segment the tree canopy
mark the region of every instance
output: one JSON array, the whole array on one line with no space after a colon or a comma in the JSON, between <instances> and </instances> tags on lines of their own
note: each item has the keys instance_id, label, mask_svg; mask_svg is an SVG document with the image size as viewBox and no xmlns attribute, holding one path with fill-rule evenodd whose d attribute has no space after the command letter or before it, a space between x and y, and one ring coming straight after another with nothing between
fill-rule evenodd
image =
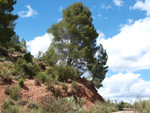
<instances>
[{"instance_id":1,"label":"tree canopy","mask_svg":"<svg viewBox=\"0 0 150 113\"><path fill-rule=\"evenodd\" d=\"M14 22L18 17L18 15L15 15L11 12L14 10L13 5L16 4L16 0L0 0L0 45L6 45L6 43L10 41L12 36L15 34L14 29L15 24Z\"/></svg>"},{"instance_id":2,"label":"tree canopy","mask_svg":"<svg viewBox=\"0 0 150 113\"><path fill-rule=\"evenodd\" d=\"M91 73L92 80L94 84L97 88L99 88L102 81L105 77L106 72L108 67L106 65L105 67L107 60L107 54L105 50L103 49L102 45L98 46L96 44L96 40L98 36L98 34L92 23L92 19L90 10L81 3L83 2L77 2L72 5L67 7L66 9L62 11L63 15L62 14L62 19L59 23L55 24L52 25L47 31L48 33L52 33L54 37L53 42L53 46L55 49L59 57L59 60L61 60L65 61L67 65L73 67L77 69L81 72L85 72L87 70L91 71L92 75ZM97 56L96 58L96 54L98 54Z\"/></svg>"},{"instance_id":3,"label":"tree canopy","mask_svg":"<svg viewBox=\"0 0 150 113\"><path fill-rule=\"evenodd\" d=\"M76 3L74 3L74 4L68 7L64 10L63 11L63 18L59 23L55 24L52 25L50 29L46 30L49 32L47 33L52 33L54 36L54 46L61 57L59 59L66 60L67 64L68 65L72 66L81 70L85 70L84 69L87 65L88 64L93 62L95 58L94 57L98 47L96 47L96 39L98 36L98 34L92 23L92 19L90 10L86 7L80 2Z\"/></svg>"}]
</instances>

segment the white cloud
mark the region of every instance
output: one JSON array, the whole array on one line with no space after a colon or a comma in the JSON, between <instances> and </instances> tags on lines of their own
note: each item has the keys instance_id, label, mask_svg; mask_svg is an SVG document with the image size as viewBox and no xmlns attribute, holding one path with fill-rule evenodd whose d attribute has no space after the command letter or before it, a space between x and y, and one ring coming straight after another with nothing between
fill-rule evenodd
<instances>
[{"instance_id":1,"label":"white cloud","mask_svg":"<svg viewBox=\"0 0 150 113\"><path fill-rule=\"evenodd\" d=\"M119 74L112 75L112 76L108 78L108 77L104 79L103 84L104 87L99 89L99 93L106 99L111 99L115 100L114 99L123 100L130 101L128 100L132 101L138 96L142 97L143 98L150 98L150 81L146 81L139 77L141 76L140 74L128 73L125 74L121 73L117 73Z\"/></svg>"},{"instance_id":2,"label":"white cloud","mask_svg":"<svg viewBox=\"0 0 150 113\"><path fill-rule=\"evenodd\" d=\"M108 20L108 17L104 17L105 20Z\"/></svg>"},{"instance_id":3,"label":"white cloud","mask_svg":"<svg viewBox=\"0 0 150 113\"><path fill-rule=\"evenodd\" d=\"M58 18L57 20L59 23L62 19L63 18Z\"/></svg>"},{"instance_id":4,"label":"white cloud","mask_svg":"<svg viewBox=\"0 0 150 113\"><path fill-rule=\"evenodd\" d=\"M150 0L145 0L145 2L140 1L138 0L134 6L133 5L132 9L137 9L142 10L147 12L147 16L150 16Z\"/></svg>"},{"instance_id":5,"label":"white cloud","mask_svg":"<svg viewBox=\"0 0 150 113\"><path fill-rule=\"evenodd\" d=\"M101 5L101 8L105 9L109 9L112 8L111 5L105 5L103 2Z\"/></svg>"},{"instance_id":6,"label":"white cloud","mask_svg":"<svg viewBox=\"0 0 150 113\"><path fill-rule=\"evenodd\" d=\"M129 24L133 23L135 21L131 19L128 19L127 22Z\"/></svg>"},{"instance_id":7,"label":"white cloud","mask_svg":"<svg viewBox=\"0 0 150 113\"><path fill-rule=\"evenodd\" d=\"M101 18L103 16L100 14L98 14L98 18Z\"/></svg>"},{"instance_id":8,"label":"white cloud","mask_svg":"<svg viewBox=\"0 0 150 113\"><path fill-rule=\"evenodd\" d=\"M63 10L63 6L60 6L59 9L60 12L64 11Z\"/></svg>"},{"instance_id":9,"label":"white cloud","mask_svg":"<svg viewBox=\"0 0 150 113\"><path fill-rule=\"evenodd\" d=\"M113 1L115 5L121 7L119 6L123 6L123 2L124 4L123 0L113 0Z\"/></svg>"},{"instance_id":10,"label":"white cloud","mask_svg":"<svg viewBox=\"0 0 150 113\"><path fill-rule=\"evenodd\" d=\"M116 71L122 71L131 72L144 69L150 69L150 31L149 33L150 25L150 17L146 17L145 19L141 19L137 21L136 21L132 24L126 24L119 30L121 30L120 33L112 37L113 38L104 39L104 35L102 38L101 36L97 39L97 43L102 43L108 54L108 60L107 64L110 68L111 70Z\"/></svg>"},{"instance_id":11,"label":"white cloud","mask_svg":"<svg viewBox=\"0 0 150 113\"><path fill-rule=\"evenodd\" d=\"M40 36L36 37L32 40L27 42L28 49L31 53L32 55L37 56L38 55L38 51L46 52L45 51L47 50L51 43L51 41L53 37L51 34L47 34L47 32L44 36Z\"/></svg>"},{"instance_id":12,"label":"white cloud","mask_svg":"<svg viewBox=\"0 0 150 113\"><path fill-rule=\"evenodd\" d=\"M37 11L33 10L30 5L28 5L25 7L29 10L27 11L22 11L18 13L19 16L23 18L26 17L35 17L33 16L38 15Z\"/></svg>"}]
</instances>

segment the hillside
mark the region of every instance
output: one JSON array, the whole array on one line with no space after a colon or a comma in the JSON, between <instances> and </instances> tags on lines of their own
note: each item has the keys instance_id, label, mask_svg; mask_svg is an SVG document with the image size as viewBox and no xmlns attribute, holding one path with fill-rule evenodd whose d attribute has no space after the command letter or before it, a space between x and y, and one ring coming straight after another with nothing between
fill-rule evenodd
<instances>
[{"instance_id":1,"label":"hillside","mask_svg":"<svg viewBox=\"0 0 150 113\"><path fill-rule=\"evenodd\" d=\"M1 56L0 64L1 66L0 88L0 112L2 107L3 103L10 100L10 94L7 94L7 88L16 87L18 87L17 86L21 88L21 94L19 99L22 103L22 105L26 108L29 102L34 102L38 104L40 103L42 98L45 97L59 98L68 97L75 97L73 98L77 101L79 100L77 99L84 100L84 106L89 110L93 104L94 105L97 101L101 102L104 102L104 99L98 94L96 89L95 88L93 83L89 81L84 78L78 77L69 78L66 82L57 81L57 82L53 84L51 88L45 83L42 82L38 80L35 77L31 78L26 77L28 76L23 76L23 81L24 79L23 85L20 85L18 80L22 77L18 73L14 75L13 68L15 68L16 63L19 58L23 58L23 56L27 53L23 53L14 51L13 53L8 52L8 54L6 55ZM41 63L42 62L34 58L31 59L34 61L39 62ZM50 67L46 67L45 70L41 70L41 71L45 71ZM15 104L17 102L16 100ZM11 70L11 74L10 72Z\"/></svg>"}]
</instances>

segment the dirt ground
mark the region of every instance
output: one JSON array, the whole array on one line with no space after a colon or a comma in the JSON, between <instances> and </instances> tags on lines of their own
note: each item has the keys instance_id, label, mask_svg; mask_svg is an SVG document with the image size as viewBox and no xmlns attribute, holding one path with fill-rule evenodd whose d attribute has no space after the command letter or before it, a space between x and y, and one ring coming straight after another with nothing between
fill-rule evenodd
<instances>
[{"instance_id":1,"label":"dirt ground","mask_svg":"<svg viewBox=\"0 0 150 113\"><path fill-rule=\"evenodd\" d=\"M115 112L112 113L139 113L133 109L129 108L124 108L123 111Z\"/></svg>"}]
</instances>

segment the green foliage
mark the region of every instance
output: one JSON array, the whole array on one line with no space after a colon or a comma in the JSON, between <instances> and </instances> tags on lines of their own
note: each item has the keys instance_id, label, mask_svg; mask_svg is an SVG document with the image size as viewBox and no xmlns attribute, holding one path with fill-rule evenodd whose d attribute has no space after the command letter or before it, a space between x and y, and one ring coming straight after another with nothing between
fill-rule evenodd
<instances>
[{"instance_id":1,"label":"green foliage","mask_svg":"<svg viewBox=\"0 0 150 113\"><path fill-rule=\"evenodd\" d=\"M27 53L27 51L26 42L24 38L23 38L20 43L21 49L21 50L23 53Z\"/></svg>"},{"instance_id":2,"label":"green foliage","mask_svg":"<svg viewBox=\"0 0 150 113\"><path fill-rule=\"evenodd\" d=\"M45 82L46 84L49 88L50 89L51 89L53 84L55 84L58 80L57 72L56 71L52 71L54 72L47 74Z\"/></svg>"},{"instance_id":3,"label":"green foliage","mask_svg":"<svg viewBox=\"0 0 150 113\"><path fill-rule=\"evenodd\" d=\"M150 113L150 99L146 100L146 99L137 98L137 100L135 101L133 105L135 110L139 112L140 113Z\"/></svg>"},{"instance_id":4,"label":"green foliage","mask_svg":"<svg viewBox=\"0 0 150 113\"><path fill-rule=\"evenodd\" d=\"M44 113L87 113L87 111L85 107L81 107L78 102L77 104L74 99L74 97L70 97L60 98L59 97L56 99L55 99L51 97L43 97L41 103L41 107Z\"/></svg>"},{"instance_id":5,"label":"green foliage","mask_svg":"<svg viewBox=\"0 0 150 113\"><path fill-rule=\"evenodd\" d=\"M68 90L68 88L66 84L64 82L62 85L62 89L66 91Z\"/></svg>"},{"instance_id":6,"label":"green foliage","mask_svg":"<svg viewBox=\"0 0 150 113\"><path fill-rule=\"evenodd\" d=\"M71 89L73 94L76 94L77 92L76 88L77 86L76 82L74 80L71 84Z\"/></svg>"},{"instance_id":7,"label":"green foliage","mask_svg":"<svg viewBox=\"0 0 150 113\"><path fill-rule=\"evenodd\" d=\"M86 7L80 2L77 2L70 6L69 6L64 10L63 11L62 19L59 23L55 24L52 25L50 29L47 30L48 33L52 33L54 36L53 45L60 57L58 57L62 60L65 60L67 63L67 65L72 66L80 70L84 70L85 66L90 63L93 62L95 54L97 49L96 44L96 40L98 36L98 34L95 29L92 23L92 19L90 10Z\"/></svg>"},{"instance_id":8,"label":"green foliage","mask_svg":"<svg viewBox=\"0 0 150 113\"><path fill-rule=\"evenodd\" d=\"M77 97L77 103L82 107L85 103L86 99L85 98L81 98Z\"/></svg>"},{"instance_id":9,"label":"green foliage","mask_svg":"<svg viewBox=\"0 0 150 113\"><path fill-rule=\"evenodd\" d=\"M10 86L5 86L5 94L9 95L10 93Z\"/></svg>"},{"instance_id":10,"label":"green foliage","mask_svg":"<svg viewBox=\"0 0 150 113\"><path fill-rule=\"evenodd\" d=\"M33 102L29 102L27 106L28 108L33 109L38 109L38 106Z\"/></svg>"},{"instance_id":11,"label":"green foliage","mask_svg":"<svg viewBox=\"0 0 150 113\"><path fill-rule=\"evenodd\" d=\"M73 78L74 76L79 77L80 75L77 69L72 68L74 67L68 66L66 65L61 63L60 65L57 65L48 69L47 72L48 76L49 74L52 75L53 79L56 75L58 77L58 81L65 82L69 81L68 80L68 78Z\"/></svg>"},{"instance_id":12,"label":"green foliage","mask_svg":"<svg viewBox=\"0 0 150 113\"><path fill-rule=\"evenodd\" d=\"M7 113L4 111L10 107L10 104L7 102L3 102L5 103L2 105L2 113Z\"/></svg>"},{"instance_id":13,"label":"green foliage","mask_svg":"<svg viewBox=\"0 0 150 113\"><path fill-rule=\"evenodd\" d=\"M58 88L54 88L53 93L55 97L57 97L61 96L61 90Z\"/></svg>"},{"instance_id":14,"label":"green foliage","mask_svg":"<svg viewBox=\"0 0 150 113\"><path fill-rule=\"evenodd\" d=\"M21 78L19 80L18 78L19 85L22 86L24 85L24 80L25 79Z\"/></svg>"},{"instance_id":15,"label":"green foliage","mask_svg":"<svg viewBox=\"0 0 150 113\"><path fill-rule=\"evenodd\" d=\"M57 51L57 55L59 56L59 60L61 63L61 61L65 62L68 66L73 68L78 69L78 72L82 73L88 70L91 71L92 80L96 88L98 88L102 87L102 84L101 84L105 77L106 72L108 67L106 65L105 67L107 60L107 54L105 50L103 49L102 45L98 46L96 44L96 40L98 36L98 34L92 23L92 19L90 10L81 3L83 2L77 2L72 5L68 6L65 10L63 10L62 20L58 23L57 24L53 24L47 31L48 33L52 33L54 37L52 45L53 45L53 50ZM58 77L60 81L65 80L69 77L70 77L70 73L68 77L67 74L62 75ZM98 57L95 57L96 53L98 53ZM62 66L58 67L61 68L61 67Z\"/></svg>"},{"instance_id":16,"label":"green foliage","mask_svg":"<svg viewBox=\"0 0 150 113\"><path fill-rule=\"evenodd\" d=\"M98 102L96 103L94 107L93 105L93 107L90 111L92 112L90 113L108 113L115 112L119 111L118 107L118 103L116 103L118 102L114 103L109 100L104 103L100 102Z\"/></svg>"},{"instance_id":17,"label":"green foliage","mask_svg":"<svg viewBox=\"0 0 150 113\"><path fill-rule=\"evenodd\" d=\"M11 80L11 70L4 66L5 65L0 65L0 76L2 81L5 82L10 82Z\"/></svg>"},{"instance_id":18,"label":"green foliage","mask_svg":"<svg viewBox=\"0 0 150 113\"><path fill-rule=\"evenodd\" d=\"M16 3L16 0L0 0L0 45L6 46L6 43L10 41L12 36L15 34L14 29L15 24L14 22L18 17L18 15L15 15L11 12L14 10L13 5L17 4Z\"/></svg>"},{"instance_id":19,"label":"green foliage","mask_svg":"<svg viewBox=\"0 0 150 113\"><path fill-rule=\"evenodd\" d=\"M32 57L33 57L29 51L28 54L27 52L24 56L24 59L28 62L32 62Z\"/></svg>"},{"instance_id":20,"label":"green foliage","mask_svg":"<svg viewBox=\"0 0 150 113\"><path fill-rule=\"evenodd\" d=\"M92 68L90 69L92 80L92 81L94 84L96 88L98 88L102 87L102 83L101 85L102 82L105 78L105 76L108 70L108 66L105 66L108 58L106 51L107 50L104 50L102 45L100 43L100 47L97 54L97 59L95 59L95 63L90 65L93 65L89 68Z\"/></svg>"},{"instance_id":21,"label":"green foliage","mask_svg":"<svg viewBox=\"0 0 150 113\"><path fill-rule=\"evenodd\" d=\"M46 79L46 73L44 72L39 72L36 77L36 78L40 80L40 82L44 83Z\"/></svg>"},{"instance_id":22,"label":"green foliage","mask_svg":"<svg viewBox=\"0 0 150 113\"><path fill-rule=\"evenodd\" d=\"M9 94L9 95L12 99L17 100L21 98L21 88L17 86L9 86L11 87L8 86L6 87L5 88L5 93L8 94Z\"/></svg>"},{"instance_id":23,"label":"green foliage","mask_svg":"<svg viewBox=\"0 0 150 113\"><path fill-rule=\"evenodd\" d=\"M45 70L46 69L44 64L43 63L39 63L38 65L41 69Z\"/></svg>"},{"instance_id":24,"label":"green foliage","mask_svg":"<svg viewBox=\"0 0 150 113\"><path fill-rule=\"evenodd\" d=\"M26 74L29 78L33 78L35 75L36 77L36 75L39 71L39 66L36 64L31 63L27 63L27 64L24 68L24 70Z\"/></svg>"},{"instance_id":25,"label":"green foliage","mask_svg":"<svg viewBox=\"0 0 150 113\"><path fill-rule=\"evenodd\" d=\"M27 77L32 78L35 76L36 76L36 75L39 71L40 70L38 65L30 62L28 63L23 59L22 58L18 58L17 63L16 61L14 68L15 66L15 72L22 75L26 75Z\"/></svg>"},{"instance_id":26,"label":"green foliage","mask_svg":"<svg viewBox=\"0 0 150 113\"><path fill-rule=\"evenodd\" d=\"M19 40L19 36L18 35L14 35L13 37L12 35L11 41L7 44L9 44L9 50L12 54L13 52L14 51L21 51L20 41Z\"/></svg>"},{"instance_id":27,"label":"green foliage","mask_svg":"<svg viewBox=\"0 0 150 113\"><path fill-rule=\"evenodd\" d=\"M42 58L41 58L44 63L51 66L55 66L58 60L58 56L55 51L56 50L52 47L52 43L51 45L48 50L47 50L45 54L43 54ZM41 55L40 54L40 56L41 56Z\"/></svg>"}]
</instances>

